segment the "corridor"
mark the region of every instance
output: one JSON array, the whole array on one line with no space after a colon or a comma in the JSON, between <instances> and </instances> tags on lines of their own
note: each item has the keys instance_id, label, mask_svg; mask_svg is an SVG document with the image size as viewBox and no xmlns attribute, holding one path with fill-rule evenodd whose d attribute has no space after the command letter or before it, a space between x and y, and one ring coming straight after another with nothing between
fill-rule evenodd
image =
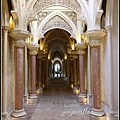
<instances>
[{"instance_id":1,"label":"corridor","mask_svg":"<svg viewBox=\"0 0 120 120\"><path fill-rule=\"evenodd\" d=\"M43 95L39 95L36 104L27 105L27 107L25 104L25 110L27 113L26 119L29 120L106 120L105 117L96 117L98 118L92 117L89 113L89 112L91 109L91 107L82 103L79 103L78 98L76 93L76 95L72 93L72 89L68 88L67 83L67 81L59 78L53 78L49 83L48 88L44 91Z\"/></svg>"}]
</instances>

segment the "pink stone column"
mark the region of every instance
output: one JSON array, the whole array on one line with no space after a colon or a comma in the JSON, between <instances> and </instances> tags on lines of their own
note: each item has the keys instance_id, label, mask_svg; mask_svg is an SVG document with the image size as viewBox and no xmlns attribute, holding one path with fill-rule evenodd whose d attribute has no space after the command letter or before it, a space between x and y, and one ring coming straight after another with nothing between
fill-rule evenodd
<instances>
[{"instance_id":1,"label":"pink stone column","mask_svg":"<svg viewBox=\"0 0 120 120\"><path fill-rule=\"evenodd\" d=\"M72 61L70 57L69 64L69 87L71 88L72 83L71 76L72 75L71 71L72 63L71 65Z\"/></svg>"},{"instance_id":2,"label":"pink stone column","mask_svg":"<svg viewBox=\"0 0 120 120\"><path fill-rule=\"evenodd\" d=\"M81 51L81 55L79 52L79 69L80 83L80 93L79 97L86 97L85 86L85 70L84 57L85 51Z\"/></svg>"},{"instance_id":3,"label":"pink stone column","mask_svg":"<svg viewBox=\"0 0 120 120\"><path fill-rule=\"evenodd\" d=\"M80 102L85 102L82 100L86 97L85 84L85 50L87 47L87 45L82 43L80 44L76 44L76 48L78 49L77 53L78 51L78 67L79 65L78 70L79 78L80 82L79 80L80 86L80 93L78 97Z\"/></svg>"},{"instance_id":4,"label":"pink stone column","mask_svg":"<svg viewBox=\"0 0 120 120\"><path fill-rule=\"evenodd\" d=\"M38 62L38 88L39 94L42 94L43 93L42 82L43 71L42 66L42 60L44 52L42 50L38 50L38 56L37 54Z\"/></svg>"},{"instance_id":5,"label":"pink stone column","mask_svg":"<svg viewBox=\"0 0 120 120\"><path fill-rule=\"evenodd\" d=\"M26 112L24 110L23 105L23 101L24 87L23 89L24 83L24 53L25 41L25 37L26 39L29 35L29 32L25 31L17 30L13 30L10 34L11 37L14 38L15 42L15 109L12 114L13 117L21 117L26 115Z\"/></svg>"},{"instance_id":6,"label":"pink stone column","mask_svg":"<svg viewBox=\"0 0 120 120\"><path fill-rule=\"evenodd\" d=\"M31 86L30 93L30 98L33 99L37 98L36 93L36 60L37 50L39 47L39 45L28 45L28 49L31 51L29 51L30 57L30 67L31 65L30 69L31 67L30 72L30 88Z\"/></svg>"},{"instance_id":7,"label":"pink stone column","mask_svg":"<svg viewBox=\"0 0 120 120\"><path fill-rule=\"evenodd\" d=\"M101 109L101 89L100 85L101 87L100 82L100 46L94 46L96 47L91 47L91 51L92 63L92 72L93 86L93 107L96 109Z\"/></svg>"},{"instance_id":8,"label":"pink stone column","mask_svg":"<svg viewBox=\"0 0 120 120\"><path fill-rule=\"evenodd\" d=\"M45 58L42 58L42 87L45 88Z\"/></svg>"},{"instance_id":9,"label":"pink stone column","mask_svg":"<svg viewBox=\"0 0 120 120\"><path fill-rule=\"evenodd\" d=\"M41 88L42 86L42 61L40 57L38 60L38 87Z\"/></svg>"},{"instance_id":10,"label":"pink stone column","mask_svg":"<svg viewBox=\"0 0 120 120\"><path fill-rule=\"evenodd\" d=\"M100 50L101 40L105 35L106 33L107 32L101 29L99 30L95 30L87 31L87 33L86 34L89 39L89 43L91 47L91 65L92 71L91 76L93 81L92 85L93 83L93 107L91 113L92 115L97 116L102 116L104 115L104 111L101 108L101 84L100 71L101 73L100 68Z\"/></svg>"},{"instance_id":11,"label":"pink stone column","mask_svg":"<svg viewBox=\"0 0 120 120\"><path fill-rule=\"evenodd\" d=\"M73 55L73 93L76 93L77 87L77 61L76 61L78 57L77 55Z\"/></svg>"}]
</instances>

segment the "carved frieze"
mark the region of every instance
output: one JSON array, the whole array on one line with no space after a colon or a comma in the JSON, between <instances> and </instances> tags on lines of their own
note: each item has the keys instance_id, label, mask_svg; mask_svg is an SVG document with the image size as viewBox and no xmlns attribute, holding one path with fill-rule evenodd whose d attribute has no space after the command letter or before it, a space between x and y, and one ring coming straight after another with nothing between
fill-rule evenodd
<instances>
[{"instance_id":1,"label":"carved frieze","mask_svg":"<svg viewBox=\"0 0 120 120\"><path fill-rule=\"evenodd\" d=\"M58 5L68 7L74 10L78 13L80 14L81 12L81 7L77 1L78 0L46 0L48 1L44 0L37 0L37 1L33 7L33 9L34 13L35 13L41 9L42 9L49 6Z\"/></svg>"},{"instance_id":2,"label":"carved frieze","mask_svg":"<svg viewBox=\"0 0 120 120\"><path fill-rule=\"evenodd\" d=\"M14 43L15 46L18 47L25 47L26 43L25 40L19 39L20 40L15 40Z\"/></svg>"},{"instance_id":3,"label":"carved frieze","mask_svg":"<svg viewBox=\"0 0 120 120\"><path fill-rule=\"evenodd\" d=\"M97 40L99 39L95 40L90 40L89 42L90 46L97 46L101 45L101 40Z\"/></svg>"}]
</instances>

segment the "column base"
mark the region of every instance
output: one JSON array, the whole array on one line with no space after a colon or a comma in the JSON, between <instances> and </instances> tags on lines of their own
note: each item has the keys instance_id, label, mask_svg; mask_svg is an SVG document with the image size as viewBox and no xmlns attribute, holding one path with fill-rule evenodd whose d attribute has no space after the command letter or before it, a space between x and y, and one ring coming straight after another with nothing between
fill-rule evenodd
<instances>
[{"instance_id":1,"label":"column base","mask_svg":"<svg viewBox=\"0 0 120 120\"><path fill-rule=\"evenodd\" d=\"M96 109L92 108L91 115L95 116L100 117L105 115L104 111L101 109Z\"/></svg>"},{"instance_id":2,"label":"column base","mask_svg":"<svg viewBox=\"0 0 120 120\"><path fill-rule=\"evenodd\" d=\"M3 111L2 116L7 116L8 114L8 112L4 112Z\"/></svg>"},{"instance_id":3,"label":"column base","mask_svg":"<svg viewBox=\"0 0 120 120\"><path fill-rule=\"evenodd\" d=\"M87 99L86 94L84 94L80 93L78 97L80 103L87 103Z\"/></svg>"},{"instance_id":4,"label":"column base","mask_svg":"<svg viewBox=\"0 0 120 120\"><path fill-rule=\"evenodd\" d=\"M84 93L80 93L78 97L82 98L86 98L86 94Z\"/></svg>"},{"instance_id":5,"label":"column base","mask_svg":"<svg viewBox=\"0 0 120 120\"><path fill-rule=\"evenodd\" d=\"M93 99L92 94L88 94L87 96L88 100L87 98L87 104L91 105L92 107L93 103Z\"/></svg>"},{"instance_id":6,"label":"column base","mask_svg":"<svg viewBox=\"0 0 120 120\"><path fill-rule=\"evenodd\" d=\"M76 94L77 94L77 87L73 87L73 93Z\"/></svg>"},{"instance_id":7,"label":"column base","mask_svg":"<svg viewBox=\"0 0 120 120\"><path fill-rule=\"evenodd\" d=\"M46 84L44 83L42 83L42 87L43 89L46 88Z\"/></svg>"},{"instance_id":8,"label":"column base","mask_svg":"<svg viewBox=\"0 0 120 120\"><path fill-rule=\"evenodd\" d=\"M14 110L12 114L12 116L17 118L25 116L27 114L24 110L24 109L20 110Z\"/></svg>"},{"instance_id":9,"label":"column base","mask_svg":"<svg viewBox=\"0 0 120 120\"><path fill-rule=\"evenodd\" d=\"M23 100L24 98L24 103L27 104L28 104L28 96L26 95L25 94Z\"/></svg>"},{"instance_id":10,"label":"column base","mask_svg":"<svg viewBox=\"0 0 120 120\"><path fill-rule=\"evenodd\" d=\"M39 95L39 94L43 94L43 88L41 87L39 87L37 91L36 89L36 94Z\"/></svg>"},{"instance_id":11,"label":"column base","mask_svg":"<svg viewBox=\"0 0 120 120\"><path fill-rule=\"evenodd\" d=\"M71 83L70 82L69 87L73 89L73 83Z\"/></svg>"},{"instance_id":12,"label":"column base","mask_svg":"<svg viewBox=\"0 0 120 120\"><path fill-rule=\"evenodd\" d=\"M36 99L37 98L36 94L30 94L29 98L32 99Z\"/></svg>"}]
</instances>

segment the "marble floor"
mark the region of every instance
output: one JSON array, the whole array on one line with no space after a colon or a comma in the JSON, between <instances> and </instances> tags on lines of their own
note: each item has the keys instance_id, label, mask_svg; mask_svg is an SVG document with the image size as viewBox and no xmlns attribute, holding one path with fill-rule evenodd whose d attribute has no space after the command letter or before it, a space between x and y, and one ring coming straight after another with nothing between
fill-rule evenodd
<instances>
[{"instance_id":1,"label":"marble floor","mask_svg":"<svg viewBox=\"0 0 120 120\"><path fill-rule=\"evenodd\" d=\"M79 103L77 95L73 94L71 89L68 88L66 82L60 81L62 82L50 82L47 89L45 89L43 94L38 96L36 103L32 104L32 103L29 105L25 105L25 110L27 113L26 117L22 119L27 120L106 120L106 117L99 117L91 116L90 114L91 108L92 107L86 104L80 103Z\"/></svg>"},{"instance_id":2,"label":"marble floor","mask_svg":"<svg viewBox=\"0 0 120 120\"><path fill-rule=\"evenodd\" d=\"M77 95L73 94L71 89L68 88L66 82L62 81L56 82L54 80L52 81L51 81L46 90L45 90L43 95L39 95L38 99L37 106L36 105L31 105L32 108L32 106L36 109L35 110L31 117L31 119L29 115L28 119L33 120L105 120L105 117L97 118L90 115L90 113L91 107L88 105L82 104L84 103L79 103ZM31 113L33 112L32 110Z\"/></svg>"}]
</instances>

